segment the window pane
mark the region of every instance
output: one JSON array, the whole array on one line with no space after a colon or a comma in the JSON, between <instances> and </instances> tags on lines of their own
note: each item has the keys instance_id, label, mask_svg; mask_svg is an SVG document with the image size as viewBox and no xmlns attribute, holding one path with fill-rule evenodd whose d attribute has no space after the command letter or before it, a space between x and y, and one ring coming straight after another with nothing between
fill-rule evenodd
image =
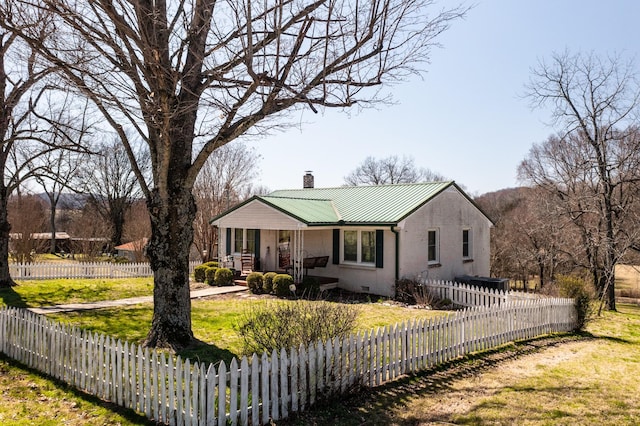
<instances>
[{"instance_id":1,"label":"window pane","mask_svg":"<svg viewBox=\"0 0 640 426\"><path fill-rule=\"evenodd\" d=\"M437 259L437 243L436 232L435 230L432 230L428 231L428 261L436 261Z\"/></svg>"},{"instance_id":2,"label":"window pane","mask_svg":"<svg viewBox=\"0 0 640 426\"><path fill-rule=\"evenodd\" d=\"M361 231L361 262L371 263L375 263L375 231Z\"/></svg>"},{"instance_id":3,"label":"window pane","mask_svg":"<svg viewBox=\"0 0 640 426\"><path fill-rule=\"evenodd\" d=\"M234 229L234 252L239 253L241 253L243 248L243 229L239 228Z\"/></svg>"},{"instance_id":4,"label":"window pane","mask_svg":"<svg viewBox=\"0 0 640 426\"><path fill-rule=\"evenodd\" d=\"M462 247L463 251L463 257L469 257L469 251L470 253L469 246L469 230L463 230L463 243Z\"/></svg>"},{"instance_id":5,"label":"window pane","mask_svg":"<svg viewBox=\"0 0 640 426\"><path fill-rule=\"evenodd\" d=\"M255 255L255 236L256 232L255 229L248 229L247 232L247 251L250 253L254 253Z\"/></svg>"},{"instance_id":6,"label":"window pane","mask_svg":"<svg viewBox=\"0 0 640 426\"><path fill-rule=\"evenodd\" d=\"M344 261L350 261L357 262L357 231L344 231Z\"/></svg>"}]
</instances>

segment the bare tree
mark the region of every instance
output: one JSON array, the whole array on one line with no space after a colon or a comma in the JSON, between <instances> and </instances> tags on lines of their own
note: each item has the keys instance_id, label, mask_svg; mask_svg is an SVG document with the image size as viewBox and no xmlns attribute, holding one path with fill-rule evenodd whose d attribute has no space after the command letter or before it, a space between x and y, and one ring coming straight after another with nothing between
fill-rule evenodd
<instances>
[{"instance_id":1,"label":"bare tree","mask_svg":"<svg viewBox=\"0 0 640 426\"><path fill-rule=\"evenodd\" d=\"M12 227L10 250L11 257L17 262L24 263L28 263L34 261L34 255L46 247L46 240L38 239L34 239L34 234L42 232L46 229L46 211L43 200L36 196L32 195L26 195L22 196L12 196L9 201L8 206L8 217Z\"/></svg>"},{"instance_id":2,"label":"bare tree","mask_svg":"<svg viewBox=\"0 0 640 426\"><path fill-rule=\"evenodd\" d=\"M491 276L506 277L524 283L526 287L532 278L537 278L541 289L545 286L545 283L553 279L556 273L565 273L571 270L566 254L567 226L563 218L556 218L556 199L538 188L521 187L501 190L478 197L474 200L495 221L491 234ZM553 216L555 220L548 220Z\"/></svg>"},{"instance_id":3,"label":"bare tree","mask_svg":"<svg viewBox=\"0 0 640 426\"><path fill-rule=\"evenodd\" d=\"M85 202L79 210L73 212L71 220L69 222L69 234L73 236L72 256L76 259L76 254L81 254L81 259L87 261L92 261L102 254L109 244L109 240L105 237L110 231L109 224L102 220L96 210L94 205Z\"/></svg>"},{"instance_id":4,"label":"bare tree","mask_svg":"<svg viewBox=\"0 0 640 426\"><path fill-rule=\"evenodd\" d=\"M139 262L146 261L147 244L151 234L151 230L149 214L146 208L144 201L140 200L135 200L127 212L123 232L123 239L133 243L135 261Z\"/></svg>"},{"instance_id":5,"label":"bare tree","mask_svg":"<svg viewBox=\"0 0 640 426\"><path fill-rule=\"evenodd\" d=\"M62 135L66 146L71 144L71 137L75 132L75 124L56 122L62 111L74 114L72 100L69 96L52 94L52 80L55 67L40 60L37 52L21 39L15 32L5 29L7 13L13 6L8 2L3 2L0 6L0 169L2 175L0 182L0 287L16 285L10 276L8 262L10 225L7 214L7 205L10 195L19 188L21 184L40 169L26 166L54 148L54 134ZM50 19L38 10L33 10L33 18L40 22L39 29L31 34L33 38L42 42L51 34ZM76 119L84 125L83 114L78 113Z\"/></svg>"},{"instance_id":6,"label":"bare tree","mask_svg":"<svg viewBox=\"0 0 640 426\"><path fill-rule=\"evenodd\" d=\"M417 168L412 157L403 156L402 159L394 155L378 160L369 156L354 170L344 178L346 185L354 186L363 185L379 185L388 184L411 183L445 180L443 176L424 168Z\"/></svg>"},{"instance_id":7,"label":"bare tree","mask_svg":"<svg viewBox=\"0 0 640 426\"><path fill-rule=\"evenodd\" d=\"M437 37L468 10L461 6L435 10L432 0L357 1L335 0L296 2L282 0L250 1L211 0L167 2L163 0L98 0L86 3L73 0L14 0L28 13L6 15L5 24L60 67L66 78L93 101L125 146L146 199L151 219L152 234L147 252L154 272L154 318L145 345L177 348L192 343L188 271L189 250L192 243L196 206L192 190L198 175L212 152L245 135L261 135L275 126L287 125L290 113L304 109L363 107L387 100L379 86L403 80L426 64ZM144 179L125 130L132 129L147 143L151 157L152 179L148 184ZM54 13L58 37L55 41L39 39L40 23L29 9Z\"/></svg>"},{"instance_id":8,"label":"bare tree","mask_svg":"<svg viewBox=\"0 0 640 426\"><path fill-rule=\"evenodd\" d=\"M78 176L80 165L84 157L79 153L69 150L57 150L47 152L39 158L37 162L33 162L27 163L30 170L37 168L41 171L33 173L33 179L43 191L49 202L49 229L51 233L50 246L50 253L56 254L56 237L57 227L56 214L63 191L69 189L71 182Z\"/></svg>"},{"instance_id":9,"label":"bare tree","mask_svg":"<svg viewBox=\"0 0 640 426\"><path fill-rule=\"evenodd\" d=\"M520 178L553 194L562 202L562 214L570 219L579 229L587 267L592 274L595 285L611 310L615 310L615 265L638 240L638 223L635 217L640 178L640 137L637 126L640 89L632 63L623 61L620 57L601 58L593 54L565 54L553 56L550 63L542 62L533 74L528 93L535 106L551 106L553 122L559 133L542 144L533 147L519 169Z\"/></svg>"},{"instance_id":10,"label":"bare tree","mask_svg":"<svg viewBox=\"0 0 640 426\"><path fill-rule=\"evenodd\" d=\"M112 248L122 243L125 218L133 203L143 196L134 170L131 165L125 147L117 138L95 148L96 153L87 159L79 174L76 186L89 196L88 202L92 204L102 220L110 225L110 244ZM148 169L149 157L143 150L136 150L136 158L141 172L146 174Z\"/></svg>"},{"instance_id":11,"label":"bare tree","mask_svg":"<svg viewBox=\"0 0 640 426\"><path fill-rule=\"evenodd\" d=\"M217 230L209 224L210 218L227 210L231 206L249 197L252 189L252 181L258 176L258 165L259 155L240 141L236 141L232 144L228 144L214 151L199 174L194 187L193 193L196 199L197 211L194 223L194 244L203 262L210 260L217 254L215 247L217 240Z\"/></svg>"}]
</instances>

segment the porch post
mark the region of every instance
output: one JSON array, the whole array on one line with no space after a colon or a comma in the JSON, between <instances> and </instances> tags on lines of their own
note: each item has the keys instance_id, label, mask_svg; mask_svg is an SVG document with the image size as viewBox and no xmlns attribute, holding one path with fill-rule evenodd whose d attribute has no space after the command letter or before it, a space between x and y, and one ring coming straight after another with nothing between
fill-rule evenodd
<instances>
[{"instance_id":1,"label":"porch post","mask_svg":"<svg viewBox=\"0 0 640 426\"><path fill-rule=\"evenodd\" d=\"M304 236L304 232L300 227L294 230L293 246L294 244L293 257L293 278L295 283L301 283L303 279L303 275L304 271L303 266Z\"/></svg>"}]
</instances>

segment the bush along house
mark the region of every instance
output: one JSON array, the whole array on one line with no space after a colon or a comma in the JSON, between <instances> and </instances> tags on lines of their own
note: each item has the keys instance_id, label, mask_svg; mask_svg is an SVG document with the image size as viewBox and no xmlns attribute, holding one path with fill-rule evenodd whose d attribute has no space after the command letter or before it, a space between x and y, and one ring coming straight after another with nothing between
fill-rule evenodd
<instances>
[{"instance_id":1,"label":"bush along house","mask_svg":"<svg viewBox=\"0 0 640 426\"><path fill-rule=\"evenodd\" d=\"M386 296L394 296L396 281L401 278L425 278L439 280L453 280L457 276L488 276L490 257L490 230L492 222L454 181L425 183L370 186L349 186L330 188L315 188L306 175L304 189L279 190L264 196L254 196L212 219L211 224L219 228L219 257L224 265L238 270L281 271L289 273L300 283L306 275L317 277L319 281L351 291Z\"/></svg>"}]
</instances>

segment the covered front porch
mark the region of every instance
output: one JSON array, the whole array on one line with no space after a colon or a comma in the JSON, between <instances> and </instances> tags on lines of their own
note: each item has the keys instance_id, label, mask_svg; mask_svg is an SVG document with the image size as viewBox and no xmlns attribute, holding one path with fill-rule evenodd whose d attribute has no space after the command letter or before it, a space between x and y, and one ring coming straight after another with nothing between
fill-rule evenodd
<instances>
[{"instance_id":1,"label":"covered front porch","mask_svg":"<svg viewBox=\"0 0 640 426\"><path fill-rule=\"evenodd\" d=\"M333 228L321 226L309 226L305 223L261 203L251 203L236 210L234 214L221 217L211 223L219 228L219 257L224 265L246 273L250 270L265 272L271 271L291 274L295 283L301 283L305 276L315 276L321 284L334 283L338 281L339 271L333 261ZM247 255L251 256L250 268L246 265Z\"/></svg>"}]
</instances>

